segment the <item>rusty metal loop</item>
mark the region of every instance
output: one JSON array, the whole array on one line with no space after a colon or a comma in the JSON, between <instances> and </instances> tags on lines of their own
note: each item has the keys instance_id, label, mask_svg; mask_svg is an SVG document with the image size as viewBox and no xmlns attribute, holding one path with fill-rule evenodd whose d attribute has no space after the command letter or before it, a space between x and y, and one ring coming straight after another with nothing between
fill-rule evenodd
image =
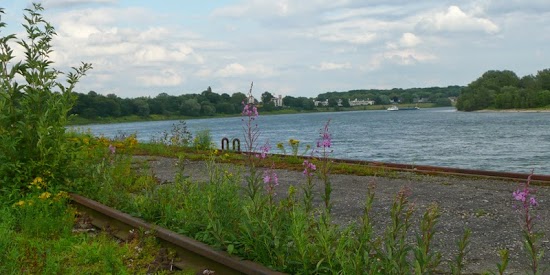
<instances>
[{"instance_id":1,"label":"rusty metal loop","mask_svg":"<svg viewBox=\"0 0 550 275\"><path fill-rule=\"evenodd\" d=\"M237 150L235 151L240 152L241 152L240 140L238 138L234 138L232 141L232 146L233 146L232 148L234 152L235 150L235 145L237 142Z\"/></svg>"},{"instance_id":2,"label":"rusty metal loop","mask_svg":"<svg viewBox=\"0 0 550 275\"><path fill-rule=\"evenodd\" d=\"M221 149L222 151L225 150L225 146L223 145L227 145L227 149L229 150L229 139L227 137L223 137L225 138L222 138L221 143Z\"/></svg>"}]
</instances>

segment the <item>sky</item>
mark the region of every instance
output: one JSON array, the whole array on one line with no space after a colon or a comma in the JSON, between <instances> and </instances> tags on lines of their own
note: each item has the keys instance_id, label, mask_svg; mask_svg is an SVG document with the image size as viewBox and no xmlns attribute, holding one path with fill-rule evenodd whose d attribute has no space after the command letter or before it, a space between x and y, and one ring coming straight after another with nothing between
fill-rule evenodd
<instances>
[{"instance_id":1,"label":"sky","mask_svg":"<svg viewBox=\"0 0 550 275\"><path fill-rule=\"evenodd\" d=\"M56 69L66 72L83 62L92 63L93 68L76 87L78 92L94 91L101 94L115 94L120 97L157 96L160 92L172 95L200 93L210 86L215 93L249 92L250 83L254 82L253 94L258 97L266 90L275 95L315 97L319 93L357 89L380 89L467 85L488 70L511 70L521 77L550 67L550 2L546 0L422 0L416 1L404 0L179 0L43 0L44 16L56 29L51 58ZM1 19L9 25L0 35L12 33L22 36L23 9L29 7L32 1L20 0L3 0L0 4L6 13ZM22 56L22 52L16 48L17 55Z\"/></svg>"}]
</instances>

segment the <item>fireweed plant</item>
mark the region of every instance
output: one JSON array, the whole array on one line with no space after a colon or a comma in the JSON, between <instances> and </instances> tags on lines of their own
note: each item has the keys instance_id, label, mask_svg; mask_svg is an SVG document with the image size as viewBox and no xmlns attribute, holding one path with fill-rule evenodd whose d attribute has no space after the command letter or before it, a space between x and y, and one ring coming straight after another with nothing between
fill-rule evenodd
<instances>
[{"instance_id":1,"label":"fireweed plant","mask_svg":"<svg viewBox=\"0 0 550 275\"><path fill-rule=\"evenodd\" d=\"M246 152L245 160L249 175L246 178L247 187L246 192L250 199L255 200L261 187L260 175L257 169L258 163L258 159L254 153L256 152L258 139L260 135L259 127L256 121L258 114L257 108L253 102L243 101L243 110L241 114L242 116L242 126L244 134ZM251 83L249 94L252 94L253 83Z\"/></svg>"},{"instance_id":2,"label":"fireweed plant","mask_svg":"<svg viewBox=\"0 0 550 275\"><path fill-rule=\"evenodd\" d=\"M333 151L331 148L332 142L331 134L329 130L330 118L324 126L320 131L320 136L316 143L315 155L320 159L319 163L317 166L318 175L321 180L324 184L324 192L322 197L327 211L330 214L332 206L330 200L331 198L332 188L329 176L332 164L330 157Z\"/></svg>"},{"instance_id":3,"label":"fireweed plant","mask_svg":"<svg viewBox=\"0 0 550 275\"><path fill-rule=\"evenodd\" d=\"M532 171L526 182L512 194L514 199L518 204L517 209L520 216L524 241L524 246L531 260L530 264L533 274L544 274L540 265L540 260L542 259L544 251L540 250L538 242L542 234L534 230L534 221L533 210L538 206L538 202L536 198L533 194L536 191L530 187L531 179L533 173Z\"/></svg>"}]
</instances>

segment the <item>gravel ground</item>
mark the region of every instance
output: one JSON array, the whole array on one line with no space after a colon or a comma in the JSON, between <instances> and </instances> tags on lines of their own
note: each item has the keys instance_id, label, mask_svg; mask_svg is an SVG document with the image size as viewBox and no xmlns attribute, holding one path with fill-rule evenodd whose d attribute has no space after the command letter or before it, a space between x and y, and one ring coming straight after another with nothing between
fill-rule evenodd
<instances>
[{"instance_id":1,"label":"gravel ground","mask_svg":"<svg viewBox=\"0 0 550 275\"><path fill-rule=\"evenodd\" d=\"M377 232L381 232L387 221L392 201L399 190L405 187L411 190L410 200L415 204L417 211L414 218L418 220L428 205L435 202L439 205L441 214L434 239L436 250L442 252L442 267L446 267L445 262L454 258L457 252L456 242L461 238L465 228L471 229L470 250L467 255L465 272L474 274L486 271L496 271L496 265L499 261L499 250L505 248L510 250L510 261L507 274L519 273L524 275L529 269L528 260L525 249L523 248L519 214L514 208L515 203L511 194L518 186L519 182L509 182L505 181L459 177L427 176L403 173L396 178L344 175L330 175L333 186L332 196L334 221L340 224L346 224L356 220L361 216L369 182L376 185L376 196L373 208L374 219L378 226ZM550 188L534 186L539 205L536 211L535 229L545 234L540 240L542 248L546 253L541 263L550 264ZM174 179L176 159L158 157L140 156L135 159L144 163L161 182L170 182ZM282 197L291 185L299 185L304 183L304 177L300 171L277 170L279 182L276 192ZM184 174L196 180L207 181L206 166L204 162L186 161ZM316 185L317 203L321 203L320 198L322 185L319 181ZM230 166L229 170L242 168Z\"/></svg>"}]
</instances>

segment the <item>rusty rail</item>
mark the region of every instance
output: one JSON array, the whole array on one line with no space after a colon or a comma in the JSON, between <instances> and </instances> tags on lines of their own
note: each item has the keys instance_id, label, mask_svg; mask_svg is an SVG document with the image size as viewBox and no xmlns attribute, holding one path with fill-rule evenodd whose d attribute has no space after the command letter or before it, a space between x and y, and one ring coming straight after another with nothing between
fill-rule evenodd
<instances>
[{"instance_id":1,"label":"rusty rail","mask_svg":"<svg viewBox=\"0 0 550 275\"><path fill-rule=\"evenodd\" d=\"M343 159L331 158L330 160L336 163L361 165L368 167L384 169L395 171L411 172L420 174L437 175L462 176L468 177L485 178L508 180L527 180L529 173L506 172L456 168L425 165L406 164L370 161L347 159ZM543 185L550 185L550 175L537 174L533 174L531 180L533 183ZM273 154L272 155L284 158L289 157L289 155ZM298 156L300 158L305 160L308 157Z\"/></svg>"},{"instance_id":2,"label":"rusty rail","mask_svg":"<svg viewBox=\"0 0 550 275\"><path fill-rule=\"evenodd\" d=\"M131 229L138 229L147 230L153 232L162 245L175 250L181 262L174 263L175 266L181 269L205 270L206 269L215 271L215 274L284 274L269 269L257 263L240 259L230 255L223 251L215 250L207 245L164 228L147 223L140 219L136 218L92 200L75 194L71 194L72 203L81 211L87 213L90 217L93 225L103 229L108 228L117 238L126 239Z\"/></svg>"}]
</instances>

